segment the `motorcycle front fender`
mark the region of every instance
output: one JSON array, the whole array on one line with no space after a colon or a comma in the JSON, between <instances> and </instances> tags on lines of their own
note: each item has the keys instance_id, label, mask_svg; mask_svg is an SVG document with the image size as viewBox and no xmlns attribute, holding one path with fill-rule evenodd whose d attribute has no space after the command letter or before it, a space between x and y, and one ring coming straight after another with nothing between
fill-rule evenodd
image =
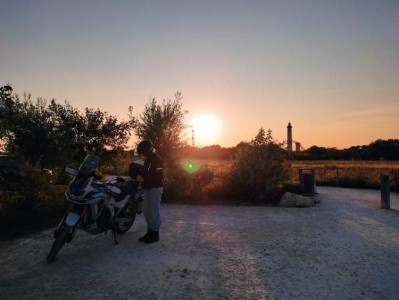
<instances>
[{"instance_id":1,"label":"motorcycle front fender","mask_svg":"<svg viewBox=\"0 0 399 300\"><path fill-rule=\"evenodd\" d=\"M65 223L69 226L74 227L76 225L80 218L79 214L73 213L75 212L70 212L67 216Z\"/></svg>"}]
</instances>

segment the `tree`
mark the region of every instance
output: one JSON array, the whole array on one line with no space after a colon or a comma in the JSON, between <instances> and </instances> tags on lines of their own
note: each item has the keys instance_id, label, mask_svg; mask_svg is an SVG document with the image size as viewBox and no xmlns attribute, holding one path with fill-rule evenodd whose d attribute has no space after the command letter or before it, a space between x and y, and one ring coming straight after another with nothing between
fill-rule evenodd
<instances>
[{"instance_id":1,"label":"tree","mask_svg":"<svg viewBox=\"0 0 399 300\"><path fill-rule=\"evenodd\" d=\"M290 172L290 168L285 162L285 151L273 140L271 130L266 134L263 128L261 128L255 138L249 143L241 143L239 149L237 149L237 156L232 169L229 184L230 192L233 196L243 198L248 201L259 201L265 203L275 203L283 185L289 178Z\"/></svg>"},{"instance_id":2,"label":"tree","mask_svg":"<svg viewBox=\"0 0 399 300\"><path fill-rule=\"evenodd\" d=\"M273 143L275 142L272 136L272 132L269 128L266 135L266 133L262 126L258 132L258 133L255 137L251 142L252 145L256 147L257 146L267 145L268 144Z\"/></svg>"},{"instance_id":3,"label":"tree","mask_svg":"<svg viewBox=\"0 0 399 300\"><path fill-rule=\"evenodd\" d=\"M184 123L184 116L188 111L182 111L182 98L181 93L177 92L174 100L167 99L162 101L160 105L153 97L145 106L144 112L139 117L136 129L136 135L141 139L147 139L151 141L159 154L163 158L167 164L172 165L176 163L178 150L186 144L181 140L182 131L187 127Z\"/></svg>"},{"instance_id":4,"label":"tree","mask_svg":"<svg viewBox=\"0 0 399 300\"><path fill-rule=\"evenodd\" d=\"M128 141L131 130L136 126L136 120L132 115L132 107L129 108L129 120L118 122L117 118L99 110L86 108L83 115L66 101L65 105L57 104L54 99L48 106L45 99L40 98L33 102L30 95L24 95L24 99L20 100L18 95L12 95L12 88L8 85L0 88L0 137L5 143L5 148L8 153L25 158L31 164L39 163L42 167L59 165L69 161L73 158L79 162L83 159L86 153L98 154L104 158L111 152L119 151L124 148Z\"/></svg>"},{"instance_id":5,"label":"tree","mask_svg":"<svg viewBox=\"0 0 399 300\"><path fill-rule=\"evenodd\" d=\"M395 139L383 140L379 139L366 146L361 156L364 159L371 160L369 159L376 160L382 160L380 159L389 160L399 160L399 140Z\"/></svg>"},{"instance_id":6,"label":"tree","mask_svg":"<svg viewBox=\"0 0 399 300\"><path fill-rule=\"evenodd\" d=\"M6 152L25 158L29 163L33 164L37 162L52 149L52 133L53 125L48 111L46 111L46 101L40 98L33 102L30 95L24 94L23 101L16 95L12 95L12 88L9 86L5 86L0 89L0 137L5 143L5 148Z\"/></svg>"}]
</instances>

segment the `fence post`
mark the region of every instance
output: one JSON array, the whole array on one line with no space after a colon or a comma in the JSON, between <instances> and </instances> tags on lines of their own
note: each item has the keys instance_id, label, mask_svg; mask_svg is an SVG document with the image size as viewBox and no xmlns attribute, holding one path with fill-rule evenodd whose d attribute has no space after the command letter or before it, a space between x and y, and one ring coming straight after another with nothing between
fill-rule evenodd
<instances>
[{"instance_id":1,"label":"fence post","mask_svg":"<svg viewBox=\"0 0 399 300\"><path fill-rule=\"evenodd\" d=\"M381 174L380 176L381 190L381 208L384 209L390 209L390 194L389 179L389 175L385 175Z\"/></svg>"}]
</instances>

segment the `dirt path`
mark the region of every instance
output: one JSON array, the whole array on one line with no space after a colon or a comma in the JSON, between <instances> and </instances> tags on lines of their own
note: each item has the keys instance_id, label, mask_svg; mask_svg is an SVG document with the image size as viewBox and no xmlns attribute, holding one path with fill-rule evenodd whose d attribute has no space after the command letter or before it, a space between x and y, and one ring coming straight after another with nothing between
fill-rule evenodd
<instances>
[{"instance_id":1,"label":"dirt path","mask_svg":"<svg viewBox=\"0 0 399 300\"><path fill-rule=\"evenodd\" d=\"M313 208L249 207L163 205L163 222L160 242L145 246L136 240L145 232L144 216L138 216L132 230L119 238L120 245L114 247L111 234L94 236L79 232L74 241L63 248L54 264L47 264L45 259L52 242L52 230L47 230L24 238L0 243L0 299L267 299L399 299L399 195L391 194L391 204L394 209L390 211L379 209L380 193L375 191L319 187L317 197L323 201Z\"/></svg>"}]
</instances>

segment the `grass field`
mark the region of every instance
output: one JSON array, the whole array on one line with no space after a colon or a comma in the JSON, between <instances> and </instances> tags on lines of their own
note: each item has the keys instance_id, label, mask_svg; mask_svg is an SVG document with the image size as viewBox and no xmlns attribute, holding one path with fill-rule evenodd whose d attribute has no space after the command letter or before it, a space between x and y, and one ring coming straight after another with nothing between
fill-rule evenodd
<instances>
[{"instance_id":1,"label":"grass field","mask_svg":"<svg viewBox=\"0 0 399 300\"><path fill-rule=\"evenodd\" d=\"M321 185L334 185L346 187L369 188L378 188L380 183L380 174L386 174L393 178L393 171L399 172L399 161L395 161L391 162L387 161L291 161L292 175L292 180L298 180L298 168L314 168L315 170L317 183ZM214 172L215 178L224 179L231 169L234 161L201 160L197 160L196 163L200 165L206 165Z\"/></svg>"},{"instance_id":2,"label":"grass field","mask_svg":"<svg viewBox=\"0 0 399 300\"><path fill-rule=\"evenodd\" d=\"M380 184L380 174L389 174L391 179L394 175L393 171L399 172L399 161L335 161L329 160L327 161L291 161L292 178L293 182L298 180L298 168L315 168L317 185L322 185L360 188L378 188ZM206 166L214 172L214 177L216 181L225 179L230 172L234 161L232 160L195 160L183 159L181 164L186 165L190 163L195 163L197 167ZM117 174L126 174L127 168L131 160L130 156L119 160Z\"/></svg>"}]
</instances>

